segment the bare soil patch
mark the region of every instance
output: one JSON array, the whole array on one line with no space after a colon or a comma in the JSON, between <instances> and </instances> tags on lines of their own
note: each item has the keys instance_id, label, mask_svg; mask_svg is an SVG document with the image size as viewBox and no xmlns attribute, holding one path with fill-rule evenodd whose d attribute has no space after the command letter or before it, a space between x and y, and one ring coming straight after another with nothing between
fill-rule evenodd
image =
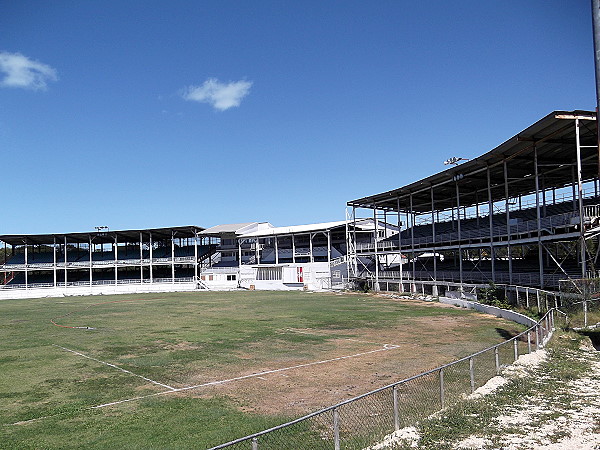
<instances>
[{"instance_id":1,"label":"bare soil patch","mask_svg":"<svg viewBox=\"0 0 600 450\"><path fill-rule=\"evenodd\" d=\"M279 358L274 357L266 364L253 364L255 352L261 353L265 351L260 342L248 347L238 354L243 364L224 373L217 369L206 369L189 377L184 383L189 386L255 374L271 370L285 368L364 353L359 356L271 373L183 392L178 395L208 398L217 395L233 398L243 411L265 414L278 414L295 415L304 414L336 403L436 367L483 348L481 342L468 332L484 327L493 328L501 323L506 326L506 321L489 316L471 314L466 316L430 317L419 317L410 319L410 326L380 329L362 328L337 330L306 328L281 329L281 333L309 334L332 337L323 344L309 344L308 356L301 358L290 357L294 352ZM272 349L274 354L282 351L280 347ZM385 345L399 347L384 350ZM277 346L286 345L282 340Z\"/></svg>"}]
</instances>

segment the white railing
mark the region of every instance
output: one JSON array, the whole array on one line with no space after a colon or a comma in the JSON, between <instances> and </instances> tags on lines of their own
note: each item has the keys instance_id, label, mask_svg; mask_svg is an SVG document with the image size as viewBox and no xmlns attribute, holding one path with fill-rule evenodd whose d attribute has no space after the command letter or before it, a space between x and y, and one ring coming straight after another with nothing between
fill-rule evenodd
<instances>
[{"instance_id":1,"label":"white railing","mask_svg":"<svg viewBox=\"0 0 600 450\"><path fill-rule=\"evenodd\" d=\"M49 270L55 268L60 269L77 267L86 268L92 267L93 268L100 266L104 267L109 266L138 266L142 264L149 265L150 263L155 264L165 263L169 264L173 262L178 263L192 263L196 260L194 256L188 256L184 257L175 257L175 259L170 258L137 259L115 260L108 260L92 261L91 265L89 260L82 261L58 262L56 264L52 263L5 264L0 266L0 271L7 271L31 269L47 269Z\"/></svg>"},{"instance_id":2,"label":"white railing","mask_svg":"<svg viewBox=\"0 0 600 450\"><path fill-rule=\"evenodd\" d=\"M348 259L347 255L345 255L331 260L330 263L330 267L334 267L345 263Z\"/></svg>"},{"instance_id":3,"label":"white railing","mask_svg":"<svg viewBox=\"0 0 600 450\"><path fill-rule=\"evenodd\" d=\"M4 285L0 286L0 290L7 289L24 289L51 288L78 287L106 285L130 285L153 284L167 283L174 284L191 283L195 282L194 277L183 277L181 278L155 278L151 281L150 279L123 279L115 281L116 280L93 280L90 284L90 281L65 282L49 283L12 284Z\"/></svg>"},{"instance_id":4,"label":"white railing","mask_svg":"<svg viewBox=\"0 0 600 450\"><path fill-rule=\"evenodd\" d=\"M586 218L596 218L600 217L600 205L587 205L589 206L584 206L584 214Z\"/></svg>"},{"instance_id":5,"label":"white railing","mask_svg":"<svg viewBox=\"0 0 600 450\"><path fill-rule=\"evenodd\" d=\"M570 212L557 215L546 217L540 220L540 226L538 227L537 219L520 222L510 225L510 229L505 225L496 225L491 228L491 233L493 237L502 237L510 235L519 235L536 232L539 230L546 230L553 231L553 229L571 225L574 218L580 217L574 212ZM426 244L439 244L468 239L485 238L490 236L490 228L484 226L476 229L461 230L460 239L458 231L435 234L435 243L433 235L417 237L414 238L414 245L419 246ZM398 250L398 240L391 240L377 243L377 250L381 252ZM356 251L375 251L375 243L356 243ZM413 239L409 238L402 238L402 248L410 248Z\"/></svg>"},{"instance_id":6,"label":"white railing","mask_svg":"<svg viewBox=\"0 0 600 450\"><path fill-rule=\"evenodd\" d=\"M489 218L488 203L480 203L479 215L474 206L468 208L465 214L462 210L460 215L461 220L478 218L485 219ZM536 207L536 201L534 196L521 201L520 206L517 199L513 202L509 202L509 211L519 211ZM573 201L577 196L573 197L573 191L556 193L552 203L546 205L547 207L566 202ZM416 225L420 225L431 224L431 213L416 216ZM455 214L448 210L439 211L440 217L447 219L436 222L443 222L441 223L452 221L452 217L456 220ZM587 199L595 197L598 195L595 188L584 188L582 198ZM504 207L501 208L495 207L493 214L504 213ZM547 198L551 197L551 193L547 191ZM543 194L540 191L540 200ZM501 202L494 202L496 205ZM539 208L543 208L542 203ZM504 206L504 202L500 203Z\"/></svg>"},{"instance_id":7,"label":"white railing","mask_svg":"<svg viewBox=\"0 0 600 450\"><path fill-rule=\"evenodd\" d=\"M493 279L495 283L506 284L516 284L524 286L533 286L541 284L539 273L513 273L511 278L509 274L504 272L496 272L495 277L495 281L491 271L467 272L463 270L463 282L469 282L490 283ZM434 271L414 271L415 279L424 280L449 281L456 282L460 281L460 271L436 271L434 279ZM544 286L559 286L559 281L565 279L567 275L561 274L544 274ZM412 279L412 271L407 273ZM383 278L380 274L380 278Z\"/></svg>"}]
</instances>

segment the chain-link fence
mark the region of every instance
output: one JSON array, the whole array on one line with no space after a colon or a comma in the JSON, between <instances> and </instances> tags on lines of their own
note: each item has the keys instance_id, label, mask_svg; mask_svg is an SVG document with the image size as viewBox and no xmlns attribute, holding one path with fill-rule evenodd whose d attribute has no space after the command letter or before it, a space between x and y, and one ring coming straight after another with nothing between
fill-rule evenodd
<instances>
[{"instance_id":1,"label":"chain-link fence","mask_svg":"<svg viewBox=\"0 0 600 450\"><path fill-rule=\"evenodd\" d=\"M315 449L364 449L393 432L416 423L473 392L501 372L502 368L513 363L519 356L543 347L549 338L554 327L556 309L550 309L542 319L527 330L502 343L432 370L373 391L276 427L214 447L210 450L225 448L235 450L296 449L306 448Z\"/></svg>"},{"instance_id":2,"label":"chain-link fence","mask_svg":"<svg viewBox=\"0 0 600 450\"><path fill-rule=\"evenodd\" d=\"M568 315L569 326L575 328L583 328L600 324L600 278L588 278L586 279L566 280L562 281L560 286L562 299L560 309Z\"/></svg>"}]
</instances>

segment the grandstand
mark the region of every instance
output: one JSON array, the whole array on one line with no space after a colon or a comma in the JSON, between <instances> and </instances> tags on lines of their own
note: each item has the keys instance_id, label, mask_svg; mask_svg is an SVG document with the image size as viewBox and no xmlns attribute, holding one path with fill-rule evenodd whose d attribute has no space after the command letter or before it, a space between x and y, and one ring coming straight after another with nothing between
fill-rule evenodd
<instances>
[{"instance_id":1,"label":"grandstand","mask_svg":"<svg viewBox=\"0 0 600 450\"><path fill-rule=\"evenodd\" d=\"M198 274L209 265L217 247L209 238L203 239L198 236L204 228L193 226L119 231L100 230L96 232L55 234L15 235L1 235L0 240L4 245L6 259L0 262L0 271L3 275L0 298L31 297L61 294L79 295L93 293L115 293L160 290L185 290L197 288Z\"/></svg>"},{"instance_id":2,"label":"grandstand","mask_svg":"<svg viewBox=\"0 0 600 450\"><path fill-rule=\"evenodd\" d=\"M397 227L381 223L375 226L372 219L352 222L344 221L276 228L268 222L254 222L220 225L206 229L196 226L117 231L99 230L95 232L78 233L22 235L0 235L7 256L4 261L0 260L0 298L32 297L164 291L182 291L198 289L228 290L237 288L286 290L301 289L327 289L343 283L348 276L346 237L349 225L360 236L359 243L366 245L372 242L374 228L379 227L381 239L398 233Z\"/></svg>"},{"instance_id":3,"label":"grandstand","mask_svg":"<svg viewBox=\"0 0 600 450\"><path fill-rule=\"evenodd\" d=\"M452 158L445 163L453 165L446 170L399 188L347 202L350 220L358 220L357 215L367 209L376 223L395 219L402 232L364 244L356 240L354 234L349 234L350 277L372 279L377 287L382 279L394 279L403 283L411 280L448 281L460 283L500 283L553 289L559 286L559 280L597 275L600 225L600 209L598 140L595 113L588 111L555 111L492 150L474 159ZM400 256L406 257L406 263L399 265ZM371 264L363 264L366 257Z\"/></svg>"},{"instance_id":4,"label":"grandstand","mask_svg":"<svg viewBox=\"0 0 600 450\"><path fill-rule=\"evenodd\" d=\"M357 234L361 243L367 245L373 243L373 230L378 229L380 238L386 238L399 232L396 226L380 222L376 226L371 218L352 222L342 221L284 227L274 227L243 234L238 238L240 265L240 285L244 287L263 289L328 289L343 286L348 277L347 242L347 233ZM248 246L252 249L245 254L241 249Z\"/></svg>"},{"instance_id":5,"label":"grandstand","mask_svg":"<svg viewBox=\"0 0 600 450\"><path fill-rule=\"evenodd\" d=\"M0 261L0 298L202 289L320 289L341 287L348 278L371 280L378 288L380 280L470 283L495 283L555 289L561 280L597 276L600 251L600 198L599 163L595 112L585 111L555 111L489 152L458 165L463 158L450 158L451 168L405 186L348 202L348 217L343 221L275 228L267 221L220 225L206 229L196 226L116 231L99 229L95 232L0 236L6 258ZM370 218L358 218L358 213L368 209Z\"/></svg>"}]
</instances>

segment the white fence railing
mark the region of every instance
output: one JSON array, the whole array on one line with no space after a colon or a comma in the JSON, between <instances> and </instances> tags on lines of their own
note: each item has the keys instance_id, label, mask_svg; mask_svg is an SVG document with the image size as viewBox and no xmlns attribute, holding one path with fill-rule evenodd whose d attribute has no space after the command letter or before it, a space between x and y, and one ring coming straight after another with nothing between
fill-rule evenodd
<instances>
[{"instance_id":1,"label":"white fence railing","mask_svg":"<svg viewBox=\"0 0 600 450\"><path fill-rule=\"evenodd\" d=\"M573 224L579 216L575 212L570 212L543 218L540 222L540 226L538 227L537 219L519 222L509 225L496 225L491 228L483 226L476 229L461 230L460 234L456 231L441 233L435 235L435 240L433 235L423 236L411 238L407 237L401 239L402 249L410 248L413 242L415 246L421 246L425 244L439 244L479 238L487 238L491 235L495 238L508 236L528 234L543 230L552 231L558 228L568 226ZM381 252L397 250L400 243L396 240L390 240L377 242L377 249ZM375 243L356 243L356 250L360 252L371 252L375 250Z\"/></svg>"},{"instance_id":2,"label":"white fence railing","mask_svg":"<svg viewBox=\"0 0 600 450\"><path fill-rule=\"evenodd\" d=\"M103 280L85 281L68 282L46 283L16 284L9 284L0 286L0 290L21 289L59 288L68 287L78 287L108 285L137 285L160 284L168 283L173 284L194 283L196 278L192 277L183 277L181 278L165 278L143 279L145 280L137 279Z\"/></svg>"},{"instance_id":3,"label":"white fence railing","mask_svg":"<svg viewBox=\"0 0 600 450\"><path fill-rule=\"evenodd\" d=\"M55 268L59 269L80 268L87 268L123 266L138 266L143 264L148 265L161 265L175 263L192 263L196 260L194 256L187 256L183 257L168 258L138 259L102 260L94 260L90 262L89 260L61 262L53 263L43 262L45 263L11 264L6 264L0 265L0 272L21 271L27 269L36 270L51 270Z\"/></svg>"}]
</instances>

